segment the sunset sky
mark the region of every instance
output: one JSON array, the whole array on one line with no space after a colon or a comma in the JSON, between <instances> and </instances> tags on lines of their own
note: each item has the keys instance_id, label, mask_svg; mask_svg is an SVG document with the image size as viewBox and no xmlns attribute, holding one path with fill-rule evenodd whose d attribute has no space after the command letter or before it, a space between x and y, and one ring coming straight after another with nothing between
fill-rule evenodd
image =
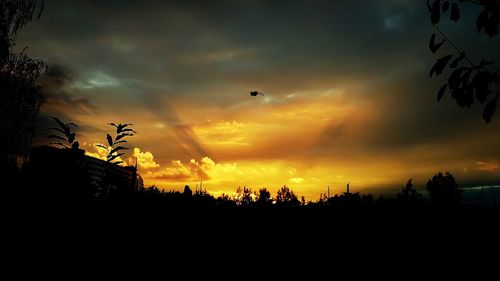
<instances>
[{"instance_id":1,"label":"sunset sky","mask_svg":"<svg viewBox=\"0 0 500 281\"><path fill-rule=\"evenodd\" d=\"M428 40L433 31L425 2L421 0L300 1L262 0L247 1L141 0L47 0L43 17L27 26L17 38L18 50L28 46L27 54L48 62L49 70L41 85L48 100L42 107L40 133L50 122L45 116L54 116L79 124L78 137L82 147L91 155L100 155L94 144L104 142L109 122L133 123L138 134L130 139L130 151L123 159L133 164L136 156L145 184L180 190L186 183L193 187L202 179L206 189L216 195L235 191L239 185L255 189L266 187L273 191L286 184L299 194L314 200L330 186L332 193L343 192L348 181L352 191L380 193L402 187L410 177L420 189L438 171L452 171L461 185L500 184L500 113L494 116L492 124L487 125L481 118L481 105L475 104L471 110L459 108L448 94L438 105L436 94L445 77L429 79L429 71L436 58L428 49ZM475 61L500 59L500 40L477 34L474 23L476 12L472 6L458 23L445 22L441 27ZM265 96L250 97L251 90L262 91Z\"/></svg>"}]
</instances>

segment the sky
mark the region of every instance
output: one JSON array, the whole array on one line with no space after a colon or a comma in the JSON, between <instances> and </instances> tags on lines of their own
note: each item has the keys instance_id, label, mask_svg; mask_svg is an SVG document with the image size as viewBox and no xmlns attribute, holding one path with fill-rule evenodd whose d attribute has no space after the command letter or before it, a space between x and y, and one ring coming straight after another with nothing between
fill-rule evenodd
<instances>
[{"instance_id":1,"label":"sky","mask_svg":"<svg viewBox=\"0 0 500 281\"><path fill-rule=\"evenodd\" d=\"M203 179L203 187L215 195L234 192L239 185L257 189L265 187L273 191L284 185L291 187L299 196L315 199L329 187L332 193L343 192L348 181L352 192L393 193L412 177L417 187L424 188L426 181L438 172L451 171L461 185L500 184L500 116L494 116L493 124L485 124L481 117L481 105L475 104L470 110L461 108L447 95L437 104L436 94L445 77L429 79L429 71L437 57L428 50L429 38L433 31L425 1L413 0L306 1L258 0L251 1L139 0L47 0L42 19L29 24L17 38L17 49L26 48L30 56L42 59L50 66L41 82L47 101L42 107L39 128L50 126L49 115L79 124L77 136L87 154L102 158L103 152L94 145L105 142L105 134L113 130L106 123L132 123L138 134L130 139L130 151L121 159L131 164L138 160L139 170L147 185L155 185L167 190L181 190L188 183L192 188ZM499 59L499 39L490 39L476 32L473 17L478 11L471 5L458 23L444 22L441 27L474 61ZM260 90L265 96L251 97L249 92ZM40 129L37 142L43 142L44 129Z\"/></svg>"}]
</instances>

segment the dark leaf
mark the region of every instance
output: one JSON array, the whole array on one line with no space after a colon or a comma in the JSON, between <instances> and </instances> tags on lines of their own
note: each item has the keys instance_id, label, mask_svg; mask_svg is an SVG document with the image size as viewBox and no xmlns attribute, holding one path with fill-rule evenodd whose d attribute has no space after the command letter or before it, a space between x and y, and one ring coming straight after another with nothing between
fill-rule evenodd
<instances>
[{"instance_id":1,"label":"dark leaf","mask_svg":"<svg viewBox=\"0 0 500 281\"><path fill-rule=\"evenodd\" d=\"M459 7L457 3L453 3L451 7L451 11L450 20L454 21L458 21L460 18L460 11Z\"/></svg>"},{"instance_id":2,"label":"dark leaf","mask_svg":"<svg viewBox=\"0 0 500 281\"><path fill-rule=\"evenodd\" d=\"M123 130L126 128L128 128L126 127L133 125L131 124L119 124L117 127L117 134L119 134L125 131Z\"/></svg>"},{"instance_id":3,"label":"dark leaf","mask_svg":"<svg viewBox=\"0 0 500 281\"><path fill-rule=\"evenodd\" d=\"M109 156L107 160L110 162L123 155L125 154L123 153L119 153L121 154L116 154L111 156L110 158Z\"/></svg>"},{"instance_id":4,"label":"dark leaf","mask_svg":"<svg viewBox=\"0 0 500 281\"><path fill-rule=\"evenodd\" d=\"M490 38L492 38L498 35L498 27L500 24L500 5L498 9L496 12L491 12L491 13L486 21L486 25L484 27L485 32L489 35Z\"/></svg>"},{"instance_id":5,"label":"dark leaf","mask_svg":"<svg viewBox=\"0 0 500 281\"><path fill-rule=\"evenodd\" d=\"M71 125L75 127L77 127L79 126L74 123L71 122L66 125Z\"/></svg>"},{"instance_id":6,"label":"dark leaf","mask_svg":"<svg viewBox=\"0 0 500 281\"><path fill-rule=\"evenodd\" d=\"M452 98L456 100L457 105L458 105L461 107L467 106L468 105L466 101L466 92L464 88L453 88L455 89L451 89L451 94Z\"/></svg>"},{"instance_id":7,"label":"dark leaf","mask_svg":"<svg viewBox=\"0 0 500 281\"><path fill-rule=\"evenodd\" d=\"M50 145L56 145L60 146L64 148L69 148L67 146L62 143L58 142L56 143L50 143Z\"/></svg>"},{"instance_id":8,"label":"dark leaf","mask_svg":"<svg viewBox=\"0 0 500 281\"><path fill-rule=\"evenodd\" d=\"M430 77L432 77L435 73L437 77L438 76L442 73L450 59L454 56L452 55L448 55L439 59L438 59L432 68L430 72Z\"/></svg>"},{"instance_id":9,"label":"dark leaf","mask_svg":"<svg viewBox=\"0 0 500 281\"><path fill-rule=\"evenodd\" d=\"M480 88L476 88L475 91L475 95L478 101L482 102L483 104L491 93L491 91L487 88L482 87Z\"/></svg>"},{"instance_id":10,"label":"dark leaf","mask_svg":"<svg viewBox=\"0 0 500 281\"><path fill-rule=\"evenodd\" d=\"M113 146L113 140L111 136L112 135L107 134L107 141L109 145L109 146Z\"/></svg>"},{"instance_id":11,"label":"dark leaf","mask_svg":"<svg viewBox=\"0 0 500 281\"><path fill-rule=\"evenodd\" d=\"M127 125L125 124L119 124L117 128L117 133L123 132L122 131L123 129L127 127Z\"/></svg>"},{"instance_id":12,"label":"dark leaf","mask_svg":"<svg viewBox=\"0 0 500 281\"><path fill-rule=\"evenodd\" d=\"M68 125L65 125L64 130L65 135L68 137L71 133L71 131Z\"/></svg>"},{"instance_id":13,"label":"dark leaf","mask_svg":"<svg viewBox=\"0 0 500 281\"><path fill-rule=\"evenodd\" d=\"M476 75L473 77L472 82L473 86L475 89L476 98L481 102L487 101L486 100L491 92L489 88L491 83L492 83L492 79L491 81L492 76L488 71L484 70L480 71L478 71Z\"/></svg>"},{"instance_id":14,"label":"dark leaf","mask_svg":"<svg viewBox=\"0 0 500 281\"><path fill-rule=\"evenodd\" d=\"M45 1L41 1L41 5L37 14L36 19L40 19L45 8Z\"/></svg>"},{"instance_id":15,"label":"dark leaf","mask_svg":"<svg viewBox=\"0 0 500 281\"><path fill-rule=\"evenodd\" d=\"M128 150L128 148L121 146L119 146L114 148L108 153L111 155L115 153L116 152L123 150Z\"/></svg>"},{"instance_id":16,"label":"dark leaf","mask_svg":"<svg viewBox=\"0 0 500 281\"><path fill-rule=\"evenodd\" d=\"M460 79L463 72L469 68L466 67L460 67L452 72L452 73L448 79L448 83L450 87L450 88L454 89L459 87L460 85L461 79Z\"/></svg>"},{"instance_id":17,"label":"dark leaf","mask_svg":"<svg viewBox=\"0 0 500 281\"><path fill-rule=\"evenodd\" d=\"M59 127L63 130L64 130L66 126L61 120L56 117L49 117L54 120L55 120Z\"/></svg>"},{"instance_id":18,"label":"dark leaf","mask_svg":"<svg viewBox=\"0 0 500 281\"><path fill-rule=\"evenodd\" d=\"M50 128L48 128L47 131L53 130L59 132L63 134L65 134L65 133L62 129L54 127Z\"/></svg>"},{"instance_id":19,"label":"dark leaf","mask_svg":"<svg viewBox=\"0 0 500 281\"><path fill-rule=\"evenodd\" d=\"M46 137L48 137L48 138L61 140L63 141L67 141L66 139L60 136L56 135L50 135Z\"/></svg>"},{"instance_id":20,"label":"dark leaf","mask_svg":"<svg viewBox=\"0 0 500 281\"><path fill-rule=\"evenodd\" d=\"M107 151L109 151L109 149L105 146L101 144L96 144L96 146L104 149Z\"/></svg>"},{"instance_id":21,"label":"dark leaf","mask_svg":"<svg viewBox=\"0 0 500 281\"><path fill-rule=\"evenodd\" d=\"M469 85L465 85L463 91L463 98L464 106L466 106L470 109L472 105L474 102L474 90L472 86L473 85L467 84Z\"/></svg>"},{"instance_id":22,"label":"dark leaf","mask_svg":"<svg viewBox=\"0 0 500 281\"><path fill-rule=\"evenodd\" d=\"M489 71L485 70L481 70L483 71L478 71L476 75L475 75L473 79L473 83L474 83L476 88L482 87L486 88L490 87L489 86L492 82L492 76Z\"/></svg>"},{"instance_id":23,"label":"dark leaf","mask_svg":"<svg viewBox=\"0 0 500 281\"><path fill-rule=\"evenodd\" d=\"M121 140L119 141L115 141L114 145L115 143L115 145L123 143L127 143L127 141L125 140Z\"/></svg>"},{"instance_id":24,"label":"dark leaf","mask_svg":"<svg viewBox=\"0 0 500 281\"><path fill-rule=\"evenodd\" d=\"M437 98L438 102L441 100L445 93L448 86L448 84L444 84L439 91L438 94Z\"/></svg>"},{"instance_id":25,"label":"dark leaf","mask_svg":"<svg viewBox=\"0 0 500 281\"><path fill-rule=\"evenodd\" d=\"M454 60L453 61L450 65L449 67L451 68L455 68L457 67L459 62L461 62L464 58L465 60L466 55L465 52L461 52L459 56L459 57Z\"/></svg>"},{"instance_id":26,"label":"dark leaf","mask_svg":"<svg viewBox=\"0 0 500 281\"><path fill-rule=\"evenodd\" d=\"M488 16L489 12L487 9L484 9L479 15L477 19L476 20L476 27L478 32L481 32L482 28L483 30L487 24L488 20Z\"/></svg>"},{"instance_id":27,"label":"dark leaf","mask_svg":"<svg viewBox=\"0 0 500 281\"><path fill-rule=\"evenodd\" d=\"M131 132L136 134L137 132L135 130L128 128L126 129L124 129L120 132Z\"/></svg>"},{"instance_id":28,"label":"dark leaf","mask_svg":"<svg viewBox=\"0 0 500 281\"><path fill-rule=\"evenodd\" d=\"M432 3L431 14L431 21L433 25L437 25L439 23L441 16L441 9L440 4L441 0L435 0L433 4Z\"/></svg>"},{"instance_id":29,"label":"dark leaf","mask_svg":"<svg viewBox=\"0 0 500 281\"><path fill-rule=\"evenodd\" d=\"M442 9L443 13L448 11L450 6L449 3L449 1L445 1L442 6Z\"/></svg>"},{"instance_id":30,"label":"dark leaf","mask_svg":"<svg viewBox=\"0 0 500 281\"><path fill-rule=\"evenodd\" d=\"M68 141L70 144L74 142L75 140L75 133L72 133L67 136L68 137Z\"/></svg>"},{"instance_id":31,"label":"dark leaf","mask_svg":"<svg viewBox=\"0 0 500 281\"><path fill-rule=\"evenodd\" d=\"M445 40L443 39L440 43L436 44L435 40L436 38L436 34L432 34L429 44L429 49L430 49L432 53L436 53L440 47L444 44Z\"/></svg>"},{"instance_id":32,"label":"dark leaf","mask_svg":"<svg viewBox=\"0 0 500 281\"><path fill-rule=\"evenodd\" d=\"M117 141L127 136L133 136L133 134L128 133L124 133L119 135L118 135L115 140L116 141Z\"/></svg>"},{"instance_id":33,"label":"dark leaf","mask_svg":"<svg viewBox=\"0 0 500 281\"><path fill-rule=\"evenodd\" d=\"M496 106L498 98L498 95L497 97L489 102L484 108L482 116L486 123L491 123L492 117L496 110Z\"/></svg>"},{"instance_id":34,"label":"dark leaf","mask_svg":"<svg viewBox=\"0 0 500 281\"><path fill-rule=\"evenodd\" d=\"M469 82L469 81L474 69L472 68L468 68L466 72L461 76L460 81L462 84L463 85L471 84Z\"/></svg>"}]
</instances>

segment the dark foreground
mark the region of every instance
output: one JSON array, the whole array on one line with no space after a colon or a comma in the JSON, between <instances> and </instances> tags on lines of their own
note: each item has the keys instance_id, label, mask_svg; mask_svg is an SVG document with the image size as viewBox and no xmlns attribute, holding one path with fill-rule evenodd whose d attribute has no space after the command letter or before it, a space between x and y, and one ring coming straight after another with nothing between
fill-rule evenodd
<instances>
[{"instance_id":1,"label":"dark foreground","mask_svg":"<svg viewBox=\"0 0 500 281\"><path fill-rule=\"evenodd\" d=\"M281 208L218 208L158 206L152 203L134 205L129 202L115 202L111 204L98 204L82 208L78 206L21 206L6 211L9 227L4 228L4 239L11 261L25 269L28 263L43 267L35 274L48 273L50 277L67 270L71 276L94 278L92 272L111 269L114 278L117 271L123 274L139 269L139 276L153 272L165 277L177 274L194 277L200 274L206 278L226 276L234 280L251 278L267 280L271 276L310 280L323 279L324 274L346 274L361 277L365 274L375 276L391 274L402 277L419 276L426 279L440 272L448 276L479 265L482 273L496 271L500 236L498 229L500 209L471 206L458 206L451 208L423 206L413 208L403 207Z\"/></svg>"}]
</instances>

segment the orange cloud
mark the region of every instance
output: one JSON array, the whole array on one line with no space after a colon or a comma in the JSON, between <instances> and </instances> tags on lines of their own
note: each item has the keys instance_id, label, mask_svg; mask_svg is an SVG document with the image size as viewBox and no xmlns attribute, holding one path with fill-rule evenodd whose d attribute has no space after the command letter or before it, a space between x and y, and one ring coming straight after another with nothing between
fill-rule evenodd
<instances>
[{"instance_id":1,"label":"orange cloud","mask_svg":"<svg viewBox=\"0 0 500 281\"><path fill-rule=\"evenodd\" d=\"M194 127L194 132L203 144L213 146L250 146L255 140L260 130L261 126L255 123L246 123L234 121L231 122L227 121L221 121L223 122L213 123L209 122L205 124Z\"/></svg>"},{"instance_id":2,"label":"orange cloud","mask_svg":"<svg viewBox=\"0 0 500 281\"><path fill-rule=\"evenodd\" d=\"M291 178L288 180L292 183L299 184L304 182L305 180L304 178L298 177L293 177L295 178Z\"/></svg>"},{"instance_id":3,"label":"orange cloud","mask_svg":"<svg viewBox=\"0 0 500 281\"><path fill-rule=\"evenodd\" d=\"M129 164L131 165L135 165L135 160L137 160L138 167L144 169L151 169L160 168L159 164L155 162L153 154L150 151L142 152L138 147L134 148L132 158L129 159Z\"/></svg>"},{"instance_id":4,"label":"orange cloud","mask_svg":"<svg viewBox=\"0 0 500 281\"><path fill-rule=\"evenodd\" d=\"M210 178L205 171L205 163L203 162L204 158L201 164L193 159L188 163L185 164L178 160L171 161L170 166L164 168L157 171L147 171L144 176L145 178L154 179L164 180L173 182L186 181L193 181L206 180Z\"/></svg>"},{"instance_id":5,"label":"orange cloud","mask_svg":"<svg viewBox=\"0 0 500 281\"><path fill-rule=\"evenodd\" d=\"M482 171L493 172L500 168L500 166L498 162L490 161L479 161L475 163L478 166L477 169Z\"/></svg>"}]
</instances>

